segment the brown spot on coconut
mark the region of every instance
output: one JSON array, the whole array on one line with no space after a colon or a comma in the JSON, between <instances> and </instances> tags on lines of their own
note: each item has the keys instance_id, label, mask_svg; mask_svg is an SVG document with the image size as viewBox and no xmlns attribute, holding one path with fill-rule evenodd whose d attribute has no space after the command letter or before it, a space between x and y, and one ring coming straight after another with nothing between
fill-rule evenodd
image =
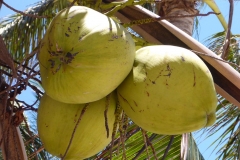
<instances>
[{"instance_id":1,"label":"brown spot on coconut","mask_svg":"<svg viewBox=\"0 0 240 160\"><path fill-rule=\"evenodd\" d=\"M185 133L194 131L213 124L216 118L215 113L217 102L217 98L211 73L206 71L208 69L204 62L194 53L186 49L178 47L166 45L160 45L158 46L150 46L139 49L136 53L134 65L132 71L119 87L117 88L119 103L127 115L138 125L143 129L154 133L172 135ZM148 94L146 94L146 79L151 79L155 81L155 84L149 83L147 89ZM134 112L134 110L140 110L145 112ZM136 102L138 106L134 105ZM164 71L160 74L158 73Z\"/></svg>"},{"instance_id":2,"label":"brown spot on coconut","mask_svg":"<svg viewBox=\"0 0 240 160\"><path fill-rule=\"evenodd\" d=\"M131 70L133 64L135 53L135 44L129 32L122 26L107 16L89 8L82 6L72 6L74 7L64 9L57 14L51 22L41 43L41 48L38 57L40 64L40 70L43 88L50 97L56 100L67 103L86 103L98 100L104 97L116 89L119 84L124 80Z\"/></svg>"}]
</instances>

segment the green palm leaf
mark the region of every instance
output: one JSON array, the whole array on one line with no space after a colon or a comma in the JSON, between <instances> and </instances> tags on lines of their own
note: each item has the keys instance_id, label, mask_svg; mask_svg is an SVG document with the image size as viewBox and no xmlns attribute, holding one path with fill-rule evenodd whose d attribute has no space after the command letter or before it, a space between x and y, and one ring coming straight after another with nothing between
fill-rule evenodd
<instances>
[{"instance_id":1,"label":"green palm leaf","mask_svg":"<svg viewBox=\"0 0 240 160\"><path fill-rule=\"evenodd\" d=\"M69 5L69 2L64 0L49 0L47 1L39 2L34 6L27 9L24 13L30 15L46 16L46 18L39 18L27 16L24 16L20 14L13 15L0 21L0 33L4 39L6 45L13 58L14 59L20 62L25 58L28 65L31 66L36 62L36 58L28 57L31 51L32 51L37 47L45 32L47 27L55 13Z\"/></svg>"},{"instance_id":2,"label":"green palm leaf","mask_svg":"<svg viewBox=\"0 0 240 160\"><path fill-rule=\"evenodd\" d=\"M188 160L205 160L201 154L198 149L194 139L191 134L192 133L181 135L174 135L176 136L168 135L160 135L144 131L139 127L131 121L129 121L129 125L126 131L126 136L124 137L125 141L121 141L121 135L118 131L118 136L114 140L112 147L111 144L98 154L88 159L88 160L97 159L95 160L106 159L110 159L110 155L112 154L112 160L131 159L135 160L156 159L169 159L173 160L182 158ZM183 136L184 138L182 142Z\"/></svg>"},{"instance_id":3,"label":"green palm leaf","mask_svg":"<svg viewBox=\"0 0 240 160\"><path fill-rule=\"evenodd\" d=\"M227 60L232 67L233 67L237 70L239 70L239 67L237 67L240 63L240 58L239 45L240 35L238 34L232 34L230 37L229 50L228 48L227 58L228 56ZM226 38L226 31L222 31L224 32L219 32L209 37L208 38L205 42L205 44L207 47L218 55L221 56L223 53L223 48Z\"/></svg>"},{"instance_id":4,"label":"green palm leaf","mask_svg":"<svg viewBox=\"0 0 240 160\"><path fill-rule=\"evenodd\" d=\"M222 132L221 136L217 137L214 141L209 147L215 145L217 146L213 149L217 151L218 155L218 159L239 159L240 139L240 112L237 106L235 106L230 103L225 99L219 95L218 97L219 101L219 104L217 108L217 122L211 127L205 130L208 135L206 139L213 136L217 133L221 131ZM230 44L229 49L227 54L228 58L226 63L228 63L234 67L235 69L239 71L240 58L239 45L239 40L240 36L232 34L230 38ZM215 34L209 37L206 41L206 45L214 52L220 56L223 51L222 45L223 47L226 37L226 32L224 31Z\"/></svg>"},{"instance_id":5,"label":"green palm leaf","mask_svg":"<svg viewBox=\"0 0 240 160\"><path fill-rule=\"evenodd\" d=\"M223 132L219 138L218 136L214 142L213 142L211 146L214 144L217 144L215 148L215 151L217 148L218 158L219 159L237 159L238 156L239 158L239 154L238 150L240 145L240 141L239 137L240 133L240 113L239 108L231 104L224 99L222 99L221 102L218 107L217 115L217 122L211 127L206 130L207 134L208 132L208 137L212 136L216 133L220 131L224 131Z\"/></svg>"}]
</instances>

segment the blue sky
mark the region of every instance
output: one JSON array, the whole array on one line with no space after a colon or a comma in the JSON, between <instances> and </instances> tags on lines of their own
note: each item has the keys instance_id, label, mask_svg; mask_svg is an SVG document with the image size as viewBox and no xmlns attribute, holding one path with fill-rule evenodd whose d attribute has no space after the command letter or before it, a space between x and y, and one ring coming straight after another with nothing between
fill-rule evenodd
<instances>
[{"instance_id":1,"label":"blue sky","mask_svg":"<svg viewBox=\"0 0 240 160\"><path fill-rule=\"evenodd\" d=\"M223 31L223 28L215 15L208 15L210 16L199 17L199 24L200 22L199 31L199 41L202 42L209 36L217 32ZM235 0L234 7L233 21L231 30L233 34L240 34L240 21L238 15L240 15L240 1ZM227 0L215 0L222 14L225 18L228 23L229 4L229 1ZM212 10L207 6L203 6L201 10L199 11L202 13L206 13Z\"/></svg>"},{"instance_id":2,"label":"blue sky","mask_svg":"<svg viewBox=\"0 0 240 160\"><path fill-rule=\"evenodd\" d=\"M200 25L199 24L198 31L199 35L198 40L203 43L209 36L217 32L223 31L223 28L218 20L215 15L208 15L210 16L199 17L199 21ZM202 142L200 144L200 150L203 154L206 160L211 160L215 159L217 153L213 152L212 154L212 150L207 148L212 142L215 138L211 138L206 141L201 141L204 139L198 139L198 142ZM235 2L232 29L232 33L235 34L240 34L240 21L238 15L240 15L240 0L239 2L236 0ZM29 7L29 5L34 4L34 3L40 1L38 0L8 0L7 3L11 6L18 10L22 11ZM216 2L222 12L223 16L228 20L229 5L229 1L227 0L216 0ZM18 98L25 101L30 104L34 102L35 98L34 98L33 90L29 89L25 91ZM0 19L3 17L15 13L3 5L0 11ZM202 13L206 13L210 11L211 11L207 6L203 6L200 11ZM220 135L220 133L216 135L216 136ZM196 38L196 35L193 36Z\"/></svg>"},{"instance_id":3,"label":"blue sky","mask_svg":"<svg viewBox=\"0 0 240 160\"><path fill-rule=\"evenodd\" d=\"M208 37L217 32L220 32L224 30L220 23L215 15L210 15L206 17L199 17L199 22L200 24L198 29L199 35L199 39L198 39L201 43L205 43L204 42ZM212 148L207 148L216 138L217 137L221 135L222 131L219 131L215 136L203 141L204 140L203 138L197 139L197 142L199 142L199 147L201 152L206 160L214 160L216 156L216 152L212 152L214 151L211 149L216 146L214 144ZM231 30L233 34L240 34L240 21L238 16L240 15L240 1L235 1L232 26ZM228 23L229 9L229 1L227 0L215 0L222 14L225 18ZM201 13L206 13L212 10L207 6L203 6L205 7L202 7ZM194 137L197 137L201 134L196 134L198 135ZM202 136L200 137L204 137L206 136Z\"/></svg>"}]
</instances>

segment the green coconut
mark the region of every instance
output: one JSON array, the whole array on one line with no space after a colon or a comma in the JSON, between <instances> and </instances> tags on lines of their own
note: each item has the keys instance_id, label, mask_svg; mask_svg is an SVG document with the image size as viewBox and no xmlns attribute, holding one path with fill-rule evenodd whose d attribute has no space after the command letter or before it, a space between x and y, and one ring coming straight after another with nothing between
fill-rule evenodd
<instances>
[{"instance_id":1,"label":"green coconut","mask_svg":"<svg viewBox=\"0 0 240 160\"><path fill-rule=\"evenodd\" d=\"M60 11L51 22L41 43L40 52L38 55L43 88L50 97L56 100L67 103L86 103L98 100L104 97L116 89L119 84L123 81L132 69L135 53L135 45L131 36L127 30L119 24L107 16L89 8L81 6L74 6Z\"/></svg>"},{"instance_id":2,"label":"green coconut","mask_svg":"<svg viewBox=\"0 0 240 160\"><path fill-rule=\"evenodd\" d=\"M190 132L212 125L215 121L215 112L217 104L217 99L214 84L211 73L203 61L196 55L192 52L186 49L178 47L166 45L145 47L138 50L137 49L133 70L124 81L117 89L119 102L126 114L139 126L146 130L154 133L172 135Z\"/></svg>"},{"instance_id":3,"label":"green coconut","mask_svg":"<svg viewBox=\"0 0 240 160\"><path fill-rule=\"evenodd\" d=\"M116 106L116 94L111 93L108 98L104 98L95 102L89 103L80 121L79 122L74 134L73 133L75 127L83 109L87 104L70 104L59 102L51 98L45 94L41 99L40 104L38 111L37 121L37 125L39 136L43 144L45 149L51 154L58 157L62 157L65 153L68 147L71 137L74 137L71 141L70 146L66 155L64 159L69 160L78 160L90 157L96 154L102 150L111 142L111 138L115 116L114 114ZM104 112L107 104L108 108L107 115L107 122L109 130L109 137L107 137L107 130L105 125L105 121Z\"/></svg>"}]
</instances>

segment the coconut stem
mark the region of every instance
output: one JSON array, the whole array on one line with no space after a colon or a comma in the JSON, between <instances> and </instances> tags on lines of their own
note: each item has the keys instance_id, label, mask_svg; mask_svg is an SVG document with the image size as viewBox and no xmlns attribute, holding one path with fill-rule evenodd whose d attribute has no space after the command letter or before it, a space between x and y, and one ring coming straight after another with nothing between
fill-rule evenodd
<instances>
[{"instance_id":1,"label":"coconut stem","mask_svg":"<svg viewBox=\"0 0 240 160\"><path fill-rule=\"evenodd\" d=\"M125 135L126 132L124 131L126 131L124 126L125 124L125 122L126 118L124 117L127 117L124 113L123 111L121 118L121 120L119 124L120 139L122 146L122 153L123 151L122 156L123 159L127 159L126 156L126 155L125 142L124 144L126 137L126 133Z\"/></svg>"},{"instance_id":2,"label":"coconut stem","mask_svg":"<svg viewBox=\"0 0 240 160\"><path fill-rule=\"evenodd\" d=\"M66 156L69 149L71 145L74 135L79 124L83 116L89 105L89 103L86 103L83 109L82 110L77 122L72 133L69 143L66 150L64 154L61 158L63 160L64 160L65 156Z\"/></svg>"},{"instance_id":3,"label":"coconut stem","mask_svg":"<svg viewBox=\"0 0 240 160\"><path fill-rule=\"evenodd\" d=\"M107 138L109 138L109 132L108 119L107 115L109 106L110 99L110 95L111 94L107 95L106 100L105 111L104 111L105 125L106 130L107 134Z\"/></svg>"},{"instance_id":4,"label":"coconut stem","mask_svg":"<svg viewBox=\"0 0 240 160\"><path fill-rule=\"evenodd\" d=\"M145 134L142 136L146 136L144 137L146 140L146 144L143 145L143 146L136 155L133 159L134 160L138 159L139 156L145 151L146 147L150 146L152 150L153 154L156 160L157 158L156 153L153 146L151 142L151 141L158 135L153 133L149 138L147 135L145 130ZM141 130L143 130L142 128Z\"/></svg>"},{"instance_id":5,"label":"coconut stem","mask_svg":"<svg viewBox=\"0 0 240 160\"><path fill-rule=\"evenodd\" d=\"M121 117L123 110L120 105L119 102L120 101L117 101L117 105L115 111L115 120L113 128L112 137L111 145L110 150L110 160L112 159L112 151L114 144L114 140L118 127L119 124L121 120Z\"/></svg>"},{"instance_id":6,"label":"coconut stem","mask_svg":"<svg viewBox=\"0 0 240 160\"><path fill-rule=\"evenodd\" d=\"M144 142L145 148L147 155L148 159L150 159L148 148L148 145L146 135L146 131L142 129L141 129Z\"/></svg>"}]
</instances>

